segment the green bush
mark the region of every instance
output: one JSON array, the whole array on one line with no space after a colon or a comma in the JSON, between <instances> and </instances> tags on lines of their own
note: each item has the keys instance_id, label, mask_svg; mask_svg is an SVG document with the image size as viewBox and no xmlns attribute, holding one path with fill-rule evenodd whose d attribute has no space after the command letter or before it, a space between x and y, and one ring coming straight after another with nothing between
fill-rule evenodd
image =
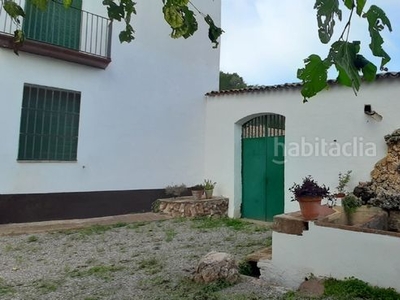
<instances>
[{"instance_id":1,"label":"green bush","mask_svg":"<svg viewBox=\"0 0 400 300\"><path fill-rule=\"evenodd\" d=\"M327 296L333 296L339 299L373 299L392 300L396 300L400 299L400 294L391 288L386 288L374 287L363 281L353 277L352 277L341 280L330 278L324 281L325 292L324 295Z\"/></svg>"}]
</instances>

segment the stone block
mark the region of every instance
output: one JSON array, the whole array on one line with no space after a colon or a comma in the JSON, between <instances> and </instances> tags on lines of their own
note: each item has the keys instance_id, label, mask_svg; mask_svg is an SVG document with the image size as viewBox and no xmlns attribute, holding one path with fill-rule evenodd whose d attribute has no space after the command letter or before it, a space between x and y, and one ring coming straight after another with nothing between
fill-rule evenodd
<instances>
[{"instance_id":1,"label":"stone block","mask_svg":"<svg viewBox=\"0 0 400 300\"><path fill-rule=\"evenodd\" d=\"M219 252L212 251L204 256L197 265L195 274L193 278L196 282L204 283L208 283L213 282L219 280L225 280L231 283L237 282L240 278L237 264L232 255L227 253Z\"/></svg>"},{"instance_id":2,"label":"stone block","mask_svg":"<svg viewBox=\"0 0 400 300\"><path fill-rule=\"evenodd\" d=\"M400 232L400 211L390 211L388 219L388 229L392 231L395 231Z\"/></svg>"},{"instance_id":3,"label":"stone block","mask_svg":"<svg viewBox=\"0 0 400 300\"><path fill-rule=\"evenodd\" d=\"M303 220L304 219L300 216L295 215L291 214L281 214L283 215L278 215L274 217L274 223L272 227L273 230L277 232L296 235L302 235L302 234L304 230L308 230L308 222Z\"/></svg>"}]
</instances>

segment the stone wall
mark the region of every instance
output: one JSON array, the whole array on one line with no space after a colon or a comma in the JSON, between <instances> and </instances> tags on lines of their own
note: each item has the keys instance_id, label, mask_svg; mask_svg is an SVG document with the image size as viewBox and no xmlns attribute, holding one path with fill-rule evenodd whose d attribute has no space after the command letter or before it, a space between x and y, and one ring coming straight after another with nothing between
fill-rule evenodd
<instances>
[{"instance_id":1,"label":"stone wall","mask_svg":"<svg viewBox=\"0 0 400 300\"><path fill-rule=\"evenodd\" d=\"M354 190L354 194L362 198L364 204L367 204L383 208L388 211L393 211L391 210L400 211L400 129L397 129L391 134L384 136L385 140L388 146L388 155L376 163L371 173L371 182L361 182Z\"/></svg>"},{"instance_id":2,"label":"stone wall","mask_svg":"<svg viewBox=\"0 0 400 300\"><path fill-rule=\"evenodd\" d=\"M203 216L218 217L222 217L227 216L228 208L228 204L229 200L227 198L219 197L214 197L211 199L207 199L195 200L190 196L188 197L181 197L164 199L160 199L160 204L159 208L160 212L170 215L173 217L199 217Z\"/></svg>"},{"instance_id":3,"label":"stone wall","mask_svg":"<svg viewBox=\"0 0 400 300\"><path fill-rule=\"evenodd\" d=\"M391 211L389 212L388 223L388 227L390 230L400 232L400 211Z\"/></svg>"},{"instance_id":4,"label":"stone wall","mask_svg":"<svg viewBox=\"0 0 400 300\"><path fill-rule=\"evenodd\" d=\"M390 135L385 136L385 140L388 146L388 152L387 156L377 163L371 173L372 180L372 184L371 188L375 191L377 199L381 199L382 205L391 206L394 208L400 209L400 145L400 128Z\"/></svg>"}]
</instances>

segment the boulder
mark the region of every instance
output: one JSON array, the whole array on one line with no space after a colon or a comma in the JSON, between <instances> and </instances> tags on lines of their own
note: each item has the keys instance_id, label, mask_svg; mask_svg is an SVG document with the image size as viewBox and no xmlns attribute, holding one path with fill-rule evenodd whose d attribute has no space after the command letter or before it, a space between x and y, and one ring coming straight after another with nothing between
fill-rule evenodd
<instances>
[{"instance_id":1,"label":"boulder","mask_svg":"<svg viewBox=\"0 0 400 300\"><path fill-rule=\"evenodd\" d=\"M388 152L386 156L375 164L374 168L371 173L371 182L364 182L355 187L354 192L355 195L362 198L364 204L380 207L380 208L391 211L391 210L400 211L400 129L396 129L392 134L385 136L385 140L388 146Z\"/></svg>"},{"instance_id":2,"label":"boulder","mask_svg":"<svg viewBox=\"0 0 400 300\"><path fill-rule=\"evenodd\" d=\"M300 286L298 290L300 295L301 295L305 297L310 297L312 298L319 297L323 296L324 292L324 287L323 280L321 280L316 278L312 278L303 282Z\"/></svg>"},{"instance_id":3,"label":"boulder","mask_svg":"<svg viewBox=\"0 0 400 300\"><path fill-rule=\"evenodd\" d=\"M239 278L238 266L232 255L226 253L213 251L203 256L197 266L194 277L194 281L202 283L208 283L213 282L219 280L225 280L231 283L235 283Z\"/></svg>"}]
</instances>

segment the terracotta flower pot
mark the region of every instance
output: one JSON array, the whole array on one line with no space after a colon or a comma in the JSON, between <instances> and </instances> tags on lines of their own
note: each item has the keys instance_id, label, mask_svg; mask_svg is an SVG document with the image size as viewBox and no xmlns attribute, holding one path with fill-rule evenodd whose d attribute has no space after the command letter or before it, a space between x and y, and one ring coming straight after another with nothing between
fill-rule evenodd
<instances>
[{"instance_id":1,"label":"terracotta flower pot","mask_svg":"<svg viewBox=\"0 0 400 300\"><path fill-rule=\"evenodd\" d=\"M320 214L322 197L302 197L297 199L298 203L299 201L300 208L302 215L305 220L313 220L317 219Z\"/></svg>"},{"instance_id":2,"label":"terracotta flower pot","mask_svg":"<svg viewBox=\"0 0 400 300\"><path fill-rule=\"evenodd\" d=\"M196 200L200 200L201 199L204 192L204 190L191 190L193 198Z\"/></svg>"},{"instance_id":3,"label":"terracotta flower pot","mask_svg":"<svg viewBox=\"0 0 400 300\"><path fill-rule=\"evenodd\" d=\"M342 193L338 193L334 194L334 197L337 198L341 198L345 197L346 194L341 192Z\"/></svg>"},{"instance_id":4,"label":"terracotta flower pot","mask_svg":"<svg viewBox=\"0 0 400 300\"><path fill-rule=\"evenodd\" d=\"M206 199L211 199L213 195L213 189L206 189L205 191Z\"/></svg>"}]
</instances>

